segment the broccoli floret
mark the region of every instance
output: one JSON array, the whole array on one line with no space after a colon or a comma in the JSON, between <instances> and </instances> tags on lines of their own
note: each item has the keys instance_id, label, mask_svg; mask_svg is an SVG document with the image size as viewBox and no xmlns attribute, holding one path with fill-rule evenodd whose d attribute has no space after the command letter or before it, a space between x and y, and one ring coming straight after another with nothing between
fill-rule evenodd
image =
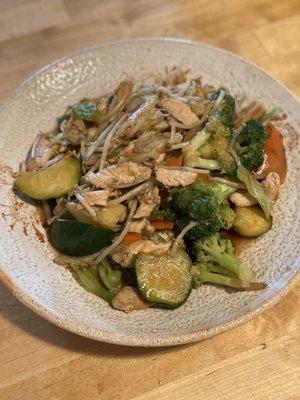
<instances>
[{"instance_id":1,"label":"broccoli floret","mask_svg":"<svg viewBox=\"0 0 300 400\"><path fill-rule=\"evenodd\" d=\"M223 203L230 195L236 191L237 191L237 189L224 183L216 182L214 182L210 187L210 188L218 199L219 203Z\"/></svg>"},{"instance_id":2,"label":"broccoli floret","mask_svg":"<svg viewBox=\"0 0 300 400\"><path fill-rule=\"evenodd\" d=\"M233 126L233 118L235 110L235 100L230 94L226 93L223 100L220 104L217 110L214 114L218 114L221 118L223 123L228 126ZM217 100L220 94L221 90L225 91L223 90L225 89L220 89L210 94L210 100Z\"/></svg>"},{"instance_id":3,"label":"broccoli floret","mask_svg":"<svg viewBox=\"0 0 300 400\"><path fill-rule=\"evenodd\" d=\"M234 249L230 241L231 240L221 238L217 233L206 239L198 240L194 243L194 250L196 253L196 259L197 259L195 267L199 269L199 274L196 274L196 281L210 282L237 287L249 287L255 275L253 271L236 258L234 254ZM218 282L209 279L208 273L218 275ZM230 276L231 280L228 279Z\"/></svg>"},{"instance_id":4,"label":"broccoli floret","mask_svg":"<svg viewBox=\"0 0 300 400\"><path fill-rule=\"evenodd\" d=\"M224 170L230 174L234 174L236 169L235 161L230 152L229 140L231 135L231 129L234 113L234 99L229 95L227 93L215 112L213 112L203 130L200 131L191 141L190 145L183 149L184 161L186 166L202 168L213 170Z\"/></svg>"},{"instance_id":5,"label":"broccoli floret","mask_svg":"<svg viewBox=\"0 0 300 400\"><path fill-rule=\"evenodd\" d=\"M207 237L220 230L222 222L219 216L219 202L213 191L208 187L199 182L197 182L192 185L183 189L174 189L172 193L173 197L172 196L171 209L175 212L176 216L175 226L177 231L181 231L191 220L198 222L197 226L187 232L187 238L194 240L203 237Z\"/></svg>"},{"instance_id":6,"label":"broccoli floret","mask_svg":"<svg viewBox=\"0 0 300 400\"><path fill-rule=\"evenodd\" d=\"M230 229L233 224L235 213L228 205L222 204L227 199L229 195L237 190L223 183L215 182L210 186L205 186L202 182L197 182L187 188L181 189L177 188L173 190L172 195L171 210L176 213L175 227L178 233L192 220L199 224L187 232L187 238L191 240L196 240L200 238L208 237L222 229Z\"/></svg>"},{"instance_id":7,"label":"broccoli floret","mask_svg":"<svg viewBox=\"0 0 300 400\"><path fill-rule=\"evenodd\" d=\"M255 120L251 119L245 123L236 139L235 144L235 149L239 157L241 162L244 167L251 171L263 164L264 158L264 148L267 137L267 135L263 126L263 125Z\"/></svg>"},{"instance_id":8,"label":"broccoli floret","mask_svg":"<svg viewBox=\"0 0 300 400\"><path fill-rule=\"evenodd\" d=\"M153 220L165 220L174 221L175 219L175 215L173 211L169 208L165 208L167 209L161 209L154 212L152 214L150 219Z\"/></svg>"},{"instance_id":9,"label":"broccoli floret","mask_svg":"<svg viewBox=\"0 0 300 400\"><path fill-rule=\"evenodd\" d=\"M220 207L219 213L221 221L222 221L222 228L226 230L228 230L232 228L234 223L235 217L235 211L227 204L222 204Z\"/></svg>"}]
</instances>

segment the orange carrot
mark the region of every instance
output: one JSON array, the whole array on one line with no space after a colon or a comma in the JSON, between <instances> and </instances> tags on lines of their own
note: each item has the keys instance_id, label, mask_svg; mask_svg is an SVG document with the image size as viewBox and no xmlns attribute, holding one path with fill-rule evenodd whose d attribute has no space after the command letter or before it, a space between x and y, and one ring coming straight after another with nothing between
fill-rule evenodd
<instances>
[{"instance_id":1,"label":"orange carrot","mask_svg":"<svg viewBox=\"0 0 300 400\"><path fill-rule=\"evenodd\" d=\"M286 177L287 171L287 166L285 150L282 135L274 125L270 123L267 127L268 137L265 146L265 159L263 165L258 169L257 174L264 177L270 172L275 172L279 174L281 183L283 183Z\"/></svg>"},{"instance_id":2,"label":"orange carrot","mask_svg":"<svg viewBox=\"0 0 300 400\"><path fill-rule=\"evenodd\" d=\"M202 181L205 185L210 185L211 182L210 179L209 175L199 173L198 175L198 179Z\"/></svg>"},{"instance_id":3,"label":"orange carrot","mask_svg":"<svg viewBox=\"0 0 300 400\"><path fill-rule=\"evenodd\" d=\"M183 155L178 156L180 157L171 157L166 160L164 164L164 165L169 166L181 166L183 161Z\"/></svg>"},{"instance_id":4,"label":"orange carrot","mask_svg":"<svg viewBox=\"0 0 300 400\"><path fill-rule=\"evenodd\" d=\"M141 235L137 233L131 232L132 233L127 233L122 241L122 244L128 245L137 241L139 241L143 239Z\"/></svg>"},{"instance_id":5,"label":"orange carrot","mask_svg":"<svg viewBox=\"0 0 300 400\"><path fill-rule=\"evenodd\" d=\"M164 229L168 230L172 230L174 226L174 225L173 221L165 220L157 220L155 221L151 221L151 225L157 230L164 230Z\"/></svg>"}]
</instances>

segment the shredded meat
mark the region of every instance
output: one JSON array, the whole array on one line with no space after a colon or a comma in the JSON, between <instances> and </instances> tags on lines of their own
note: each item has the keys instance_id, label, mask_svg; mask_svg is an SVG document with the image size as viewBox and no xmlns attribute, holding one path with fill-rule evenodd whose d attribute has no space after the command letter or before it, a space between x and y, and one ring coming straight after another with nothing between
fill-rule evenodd
<instances>
[{"instance_id":1,"label":"shredded meat","mask_svg":"<svg viewBox=\"0 0 300 400\"><path fill-rule=\"evenodd\" d=\"M130 162L124 162L117 165L113 165L101 170L97 173L90 172L86 175L85 180L96 187L105 189L109 188L112 184L128 184L138 182L142 182L150 178L151 174L151 168L136 163Z\"/></svg>"},{"instance_id":2,"label":"shredded meat","mask_svg":"<svg viewBox=\"0 0 300 400\"><path fill-rule=\"evenodd\" d=\"M145 218L144 218L140 220L135 220L132 222L131 223L129 227L129 232L142 233L150 233L154 232L155 228L151 225L150 221Z\"/></svg>"},{"instance_id":3,"label":"shredded meat","mask_svg":"<svg viewBox=\"0 0 300 400\"><path fill-rule=\"evenodd\" d=\"M195 124L200 121L196 114L192 111L190 107L184 103L176 99L177 100L170 98L164 98L161 102L163 108L169 112L175 118L182 123L188 126L190 126Z\"/></svg>"},{"instance_id":4,"label":"shredded meat","mask_svg":"<svg viewBox=\"0 0 300 400\"><path fill-rule=\"evenodd\" d=\"M98 191L93 191L89 192L84 195L84 198L89 205L95 205L104 206L106 205L111 192L108 190L96 190Z\"/></svg>"},{"instance_id":5,"label":"shredded meat","mask_svg":"<svg viewBox=\"0 0 300 400\"><path fill-rule=\"evenodd\" d=\"M154 116L156 100L156 96L149 96L143 104L138 107L136 111L135 111L128 117L123 126L120 130L117 135L119 137L123 137L127 139L131 138L138 132L142 130L146 130L152 125L155 120Z\"/></svg>"},{"instance_id":6,"label":"shredded meat","mask_svg":"<svg viewBox=\"0 0 300 400\"><path fill-rule=\"evenodd\" d=\"M137 289L134 288L130 286L124 286L117 294L113 299L112 301L112 305L115 309L123 311L127 313L132 311L135 310L139 310L147 308L151 306L151 303L144 301L140 296L137 290Z\"/></svg>"},{"instance_id":7,"label":"shredded meat","mask_svg":"<svg viewBox=\"0 0 300 400\"><path fill-rule=\"evenodd\" d=\"M143 195L139 196L139 205L136 212L134 216L134 218L140 218L149 217L152 212L159 206L161 199L159 195L159 190L157 186L148 189Z\"/></svg>"},{"instance_id":8,"label":"shredded meat","mask_svg":"<svg viewBox=\"0 0 300 400\"><path fill-rule=\"evenodd\" d=\"M49 134L40 134L33 144L28 154L26 161L26 167L27 171L31 171L42 167L46 165L46 164L50 159L53 154L53 150L50 146L50 138Z\"/></svg>"},{"instance_id":9,"label":"shredded meat","mask_svg":"<svg viewBox=\"0 0 300 400\"><path fill-rule=\"evenodd\" d=\"M156 244L150 240L141 240L132 243L128 245L121 245L117 248L115 253L112 255L112 259L123 267L132 267L134 260L136 255L141 252L152 253L158 255L163 253L169 250L172 242L167 242L159 244Z\"/></svg>"},{"instance_id":10,"label":"shredded meat","mask_svg":"<svg viewBox=\"0 0 300 400\"><path fill-rule=\"evenodd\" d=\"M163 184L163 185L168 187L185 186L191 185L192 183L196 181L197 177L197 173L193 172L186 171L180 170L175 170L163 168L156 168L155 172L156 176L156 179Z\"/></svg>"}]
</instances>

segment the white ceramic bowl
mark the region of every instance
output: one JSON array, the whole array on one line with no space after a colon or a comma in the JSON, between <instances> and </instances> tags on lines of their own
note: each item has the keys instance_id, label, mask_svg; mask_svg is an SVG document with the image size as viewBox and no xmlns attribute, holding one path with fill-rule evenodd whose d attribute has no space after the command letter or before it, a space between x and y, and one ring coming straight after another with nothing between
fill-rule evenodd
<instances>
[{"instance_id":1,"label":"white ceramic bowl","mask_svg":"<svg viewBox=\"0 0 300 400\"><path fill-rule=\"evenodd\" d=\"M153 74L164 72L165 67L181 66L191 70L190 76L201 75L205 82L228 87L234 94L245 93L251 99L261 100L267 106L280 105L288 116L288 122L300 132L300 104L287 89L260 69L242 59L222 50L205 45L182 40L164 39L142 39L103 44L61 59L39 71L21 85L1 109L0 114L1 177L0 184L0 212L2 216L0 223L0 277L23 303L47 319L63 328L84 336L106 342L138 346L160 346L180 344L199 340L234 327L257 315L280 299L295 280L299 245L297 215L297 176L299 181L297 154L297 135L292 129L284 128L284 135L288 161L288 177L273 211L274 223L272 230L242 252L243 259L257 272L257 280L268 283L268 289L258 292L236 292L206 285L193 291L187 303L175 310L148 309L127 314L114 310L105 302L82 289L67 270L52 261L53 256L35 207L21 202L12 192L12 182L11 171L17 170L35 136L54 127L57 117L63 114L67 106L85 97L92 97L111 90L127 75L137 79Z\"/></svg>"}]
</instances>

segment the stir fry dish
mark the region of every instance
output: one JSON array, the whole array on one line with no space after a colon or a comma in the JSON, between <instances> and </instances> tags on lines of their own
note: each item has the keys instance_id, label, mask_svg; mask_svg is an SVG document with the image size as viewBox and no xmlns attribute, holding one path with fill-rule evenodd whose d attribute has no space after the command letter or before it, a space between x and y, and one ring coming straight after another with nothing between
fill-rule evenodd
<instances>
[{"instance_id":1,"label":"stir fry dish","mask_svg":"<svg viewBox=\"0 0 300 400\"><path fill-rule=\"evenodd\" d=\"M276 122L285 117L280 107L268 110L259 102L246 103L246 99L233 95L224 87L217 88L203 83L200 78L188 79L186 71L175 68L162 77L155 77L151 83L124 80L113 92L95 99L85 99L69 107L54 131L39 134L34 141L15 181L15 186L20 193L43 204L52 244L57 251L55 261L68 267L83 288L107 301L116 309L127 312L155 306L177 308L186 302L192 290L204 284L220 285L238 290L260 290L265 286L255 280L255 271L236 257L229 231L248 238L257 238L272 228L272 205L285 178L287 170L283 140Z\"/></svg>"}]
</instances>

